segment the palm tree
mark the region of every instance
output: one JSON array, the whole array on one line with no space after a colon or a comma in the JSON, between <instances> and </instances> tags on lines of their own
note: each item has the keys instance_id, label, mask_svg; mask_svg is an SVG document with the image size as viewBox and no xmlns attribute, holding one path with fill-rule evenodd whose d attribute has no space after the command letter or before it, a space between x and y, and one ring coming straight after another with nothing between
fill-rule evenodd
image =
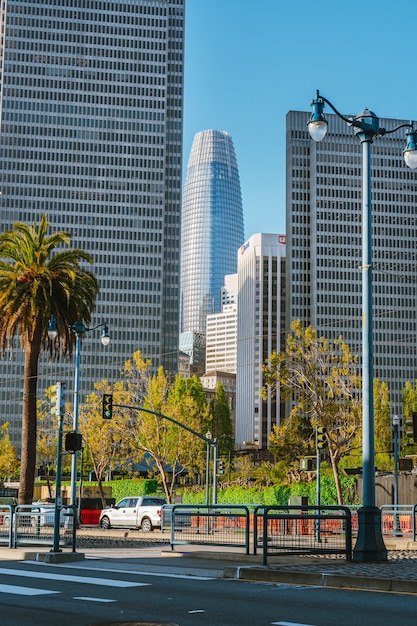
<instances>
[{"instance_id":1,"label":"palm tree","mask_svg":"<svg viewBox=\"0 0 417 626\"><path fill-rule=\"evenodd\" d=\"M47 216L43 214L38 227L19 222L14 224L14 229L0 235L0 351L3 357L7 347L11 350L14 336L18 333L24 353L24 370L21 457L21 468L19 498L21 504L31 504L33 497L36 445L37 418L36 411L38 363L41 350L48 348L47 331L50 318L54 316L58 323L58 334L54 347L57 353L70 351L77 337L69 330L69 326L79 319L88 324L95 306L95 302L98 291L98 282L93 273L81 267L80 262L93 263L91 255L81 249L67 249L56 253L55 248L61 245L69 245L72 234L62 231L47 235L49 224Z\"/></svg>"}]
</instances>

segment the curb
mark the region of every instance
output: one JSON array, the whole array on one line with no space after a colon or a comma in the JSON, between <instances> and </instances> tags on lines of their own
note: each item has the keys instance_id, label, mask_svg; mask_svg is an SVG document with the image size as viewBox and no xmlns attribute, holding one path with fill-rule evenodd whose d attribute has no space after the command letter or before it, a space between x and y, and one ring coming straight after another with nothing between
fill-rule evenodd
<instances>
[{"instance_id":1,"label":"curb","mask_svg":"<svg viewBox=\"0 0 417 626\"><path fill-rule=\"evenodd\" d=\"M309 586L348 588L371 590L412 593L417 594L417 581L398 579L371 577L356 575L328 574L319 572L312 573L292 571L281 571L274 569L267 569L252 567L225 567L223 575L224 578L247 581L294 584Z\"/></svg>"},{"instance_id":2,"label":"curb","mask_svg":"<svg viewBox=\"0 0 417 626\"><path fill-rule=\"evenodd\" d=\"M20 548L13 549L7 548L0 548L0 560L34 561L48 563L64 563L85 560L85 554L78 552L41 552L30 550L30 551Z\"/></svg>"}]
</instances>

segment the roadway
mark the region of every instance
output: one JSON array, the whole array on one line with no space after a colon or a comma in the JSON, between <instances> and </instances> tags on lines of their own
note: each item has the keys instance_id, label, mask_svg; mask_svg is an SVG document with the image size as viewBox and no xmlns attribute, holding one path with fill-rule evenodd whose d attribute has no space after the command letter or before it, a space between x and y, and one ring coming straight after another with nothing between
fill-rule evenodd
<instances>
[{"instance_id":1,"label":"roadway","mask_svg":"<svg viewBox=\"0 0 417 626\"><path fill-rule=\"evenodd\" d=\"M119 626L163 625L194 626L334 626L342 621L345 626L391 626L400 622L413 626L417 624L417 596L413 594L336 589L318 585L303 586L299 584L251 582L223 578L223 564L211 559L168 558L163 556L160 546L135 549L85 549L85 560L56 565L43 562L12 560L2 555L0 562L0 622L2 626Z\"/></svg>"}]
</instances>

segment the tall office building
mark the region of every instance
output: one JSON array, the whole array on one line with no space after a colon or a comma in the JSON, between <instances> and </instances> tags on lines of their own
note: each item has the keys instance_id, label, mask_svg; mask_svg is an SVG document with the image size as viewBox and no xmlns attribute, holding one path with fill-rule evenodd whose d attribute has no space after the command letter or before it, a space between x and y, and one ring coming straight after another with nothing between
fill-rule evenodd
<instances>
[{"instance_id":1,"label":"tall office building","mask_svg":"<svg viewBox=\"0 0 417 626\"><path fill-rule=\"evenodd\" d=\"M325 139L319 144L310 139L306 124L311 114L304 112L290 111L287 116L287 194L288 324L295 319L301 319L304 325L312 324L320 333L332 339L342 335L352 352L361 358L362 350L362 278L360 268L362 264L362 146L352 130L335 115L326 113L329 129ZM388 383L393 412L401 413L401 391L406 382L417 380L417 351L416 262L417 235L416 226L417 202L417 174L405 165L402 153L405 146L404 130L376 138L372 146L372 196L374 376ZM381 126L390 129L404 122L396 119L380 119Z\"/></svg>"},{"instance_id":2,"label":"tall office building","mask_svg":"<svg viewBox=\"0 0 417 626\"><path fill-rule=\"evenodd\" d=\"M226 132L217 130L205 130L195 135L189 159L183 195L181 249L181 331L186 337L190 333L206 333L206 314L221 312L221 293L225 275L235 273L237 269L237 260L236 251L242 245L244 238L243 212L238 167L231 135Z\"/></svg>"},{"instance_id":3,"label":"tall office building","mask_svg":"<svg viewBox=\"0 0 417 626\"><path fill-rule=\"evenodd\" d=\"M255 448L267 452L269 445L269 436L275 424L279 424L280 416L280 398L269 396L264 402L260 395L263 384L261 366L274 351L278 352L283 349L285 342L286 248L284 235L270 234L255 234L246 241L239 251L238 264L238 332L236 394L236 419L235 438L237 446L242 449Z\"/></svg>"},{"instance_id":4,"label":"tall office building","mask_svg":"<svg viewBox=\"0 0 417 626\"><path fill-rule=\"evenodd\" d=\"M0 3L1 52L0 231L12 228L14 221L35 222L46 212L53 230L64 229L73 233L72 245L91 252L100 289L92 326L107 321L112 341L104 351L98 335L86 334L82 350L81 390L92 391L94 381L105 378L112 382L119 380L122 364L138 349L157 366L161 364L171 372L176 372L178 364L179 279L182 147L184 0L126 0L120 2L73 0L69 3L54 0L10 1ZM14 421L13 441L18 442L22 381L22 361L19 349L0 363L0 421ZM70 391L74 363L67 361L49 367L45 359L40 366L40 385L47 386L59 378L67 382Z\"/></svg>"},{"instance_id":5,"label":"tall office building","mask_svg":"<svg viewBox=\"0 0 417 626\"><path fill-rule=\"evenodd\" d=\"M224 285L221 291L221 313L208 314L206 320L206 359L205 372L207 373L215 371L231 373L235 374L237 365L237 306L238 274L224 276Z\"/></svg>"}]
</instances>

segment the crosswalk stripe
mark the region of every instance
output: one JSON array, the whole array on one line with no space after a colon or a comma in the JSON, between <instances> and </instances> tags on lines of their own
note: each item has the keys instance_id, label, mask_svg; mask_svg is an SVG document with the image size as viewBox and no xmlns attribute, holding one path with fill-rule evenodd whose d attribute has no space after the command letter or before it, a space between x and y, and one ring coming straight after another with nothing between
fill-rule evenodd
<instances>
[{"instance_id":1,"label":"crosswalk stripe","mask_svg":"<svg viewBox=\"0 0 417 626\"><path fill-rule=\"evenodd\" d=\"M93 597L74 597L74 600L88 601L105 603L109 603L116 602L116 600L112 599L108 599Z\"/></svg>"},{"instance_id":2,"label":"crosswalk stripe","mask_svg":"<svg viewBox=\"0 0 417 626\"><path fill-rule=\"evenodd\" d=\"M17 595L32 596L41 595L61 593L57 591L45 590L35 588L25 587L14 585L0 584L0 593L7 593Z\"/></svg>"},{"instance_id":3,"label":"crosswalk stripe","mask_svg":"<svg viewBox=\"0 0 417 626\"><path fill-rule=\"evenodd\" d=\"M0 574L40 579L89 584L110 587L126 588L130 587L147 586L150 584L148 583L134 582L117 580L102 578L97 578L82 576L75 576L53 573L49 573L44 571L20 570L8 568L0 568Z\"/></svg>"}]
</instances>

